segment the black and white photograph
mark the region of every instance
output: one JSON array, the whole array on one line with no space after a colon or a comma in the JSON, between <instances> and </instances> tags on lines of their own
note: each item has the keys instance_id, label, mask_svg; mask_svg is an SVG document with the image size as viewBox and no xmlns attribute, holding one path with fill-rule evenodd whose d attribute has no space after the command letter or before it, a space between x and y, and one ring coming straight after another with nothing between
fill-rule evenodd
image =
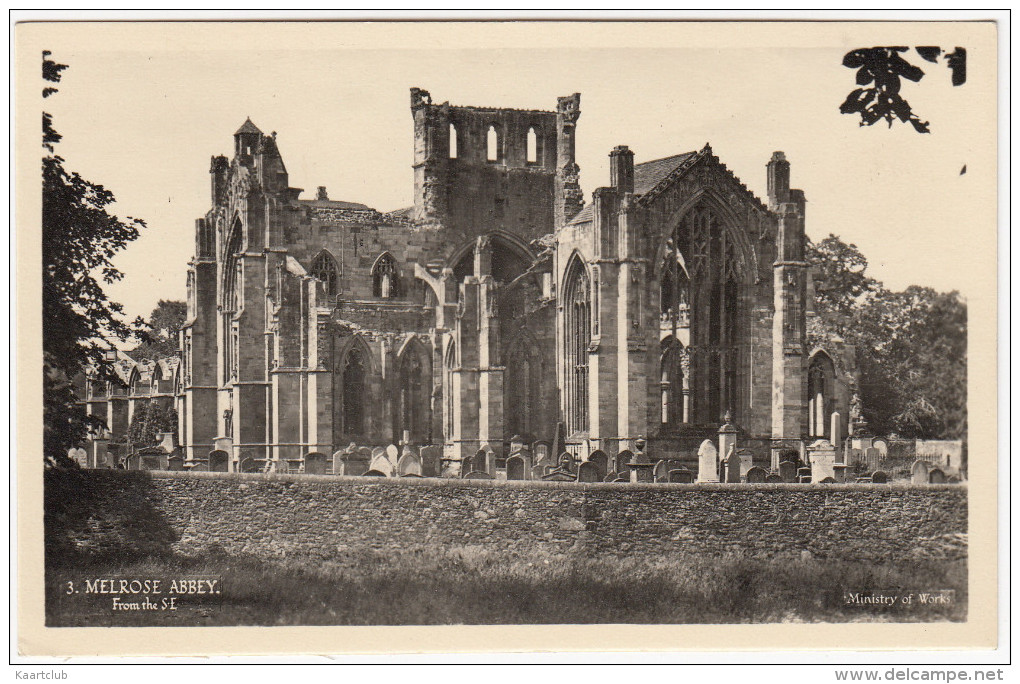
<instances>
[{"instance_id":1,"label":"black and white photograph","mask_svg":"<svg viewBox=\"0 0 1020 684\"><path fill-rule=\"evenodd\" d=\"M37 429L19 434L18 492L37 503L21 508L19 552L35 560L32 621L45 638L22 642L24 650L50 654L114 654L183 653L169 642L104 638L110 628L173 628L168 639L190 638L191 653L232 653L238 647L200 639L196 628L262 627L241 652L258 652L279 627L608 626L596 636L533 642L550 648L642 648L610 626L687 627L731 625L803 626L799 642L763 630L762 646L811 648L811 629L848 628L846 645L906 647L868 630L913 625L942 647L994 646L996 604L996 23L988 22L897 23L341 22L29 22L14 29L20 110L18 189L19 333L37 335L20 357L19 412L34 412ZM478 650L468 630L453 643L402 643L404 650Z\"/></svg>"}]
</instances>

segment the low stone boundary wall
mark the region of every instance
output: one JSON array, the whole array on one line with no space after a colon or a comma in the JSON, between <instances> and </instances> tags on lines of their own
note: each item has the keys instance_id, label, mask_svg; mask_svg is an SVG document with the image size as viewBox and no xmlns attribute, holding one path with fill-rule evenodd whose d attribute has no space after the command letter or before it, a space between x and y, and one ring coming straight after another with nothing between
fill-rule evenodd
<instances>
[{"instance_id":1,"label":"low stone boundary wall","mask_svg":"<svg viewBox=\"0 0 1020 684\"><path fill-rule=\"evenodd\" d=\"M647 484L392 478L261 474L103 471L46 472L47 552L84 551L130 556L176 552L189 555L220 552L270 557L336 558L355 551L475 545L522 551L577 551L618 554L736 553L759 557L810 554L814 557L880 561L966 557L967 487L962 485L780 484Z\"/></svg>"}]
</instances>

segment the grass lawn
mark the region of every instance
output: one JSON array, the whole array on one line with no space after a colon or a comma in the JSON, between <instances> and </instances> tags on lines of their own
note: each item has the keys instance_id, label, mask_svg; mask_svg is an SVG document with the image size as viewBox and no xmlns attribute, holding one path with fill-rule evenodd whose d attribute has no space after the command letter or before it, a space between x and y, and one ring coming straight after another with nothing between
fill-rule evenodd
<instances>
[{"instance_id":1,"label":"grass lawn","mask_svg":"<svg viewBox=\"0 0 1020 684\"><path fill-rule=\"evenodd\" d=\"M758 560L739 556L614 557L577 554L521 554L472 546L421 551L358 551L339 561L288 559L275 561L222 555L199 558L152 558L123 563L91 557L50 563L47 571L46 612L48 626L364 625L659 623L867 622L963 621L967 612L966 561L913 561L897 565L811 559ZM84 594L85 580L100 578L160 578L166 588L173 578L219 577L220 595L178 597L176 610L113 611L111 595ZM846 605L844 598L849 592L887 591L903 593L955 589L953 604ZM143 596L120 596L121 601L143 601ZM66 594L67 582L73 582L79 593Z\"/></svg>"}]
</instances>

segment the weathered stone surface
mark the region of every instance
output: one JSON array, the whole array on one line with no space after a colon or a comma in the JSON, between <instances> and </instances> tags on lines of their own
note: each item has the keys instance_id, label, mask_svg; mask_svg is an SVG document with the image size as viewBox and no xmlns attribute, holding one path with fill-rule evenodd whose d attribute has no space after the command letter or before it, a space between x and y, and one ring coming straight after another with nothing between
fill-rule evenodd
<instances>
[{"instance_id":1,"label":"weathered stone surface","mask_svg":"<svg viewBox=\"0 0 1020 684\"><path fill-rule=\"evenodd\" d=\"M685 551L719 554L736 551L756 557L782 556L807 550L816 558L899 560L906 558L966 558L967 488L962 485L870 485L634 484L392 478L364 478L87 470L73 490L89 494L74 501L76 515L98 521L87 529L74 528L84 543L104 529L120 537L126 548L147 548L156 543L180 553L195 554L216 543L229 553L251 553L258 556L332 557L339 538L349 551L390 545L404 549L477 544L529 550L547 539L565 549L582 539L590 552L660 556L676 552L676 538L682 538ZM60 474L46 473L46 487L59 486ZM46 516L51 525L61 516Z\"/></svg>"}]
</instances>

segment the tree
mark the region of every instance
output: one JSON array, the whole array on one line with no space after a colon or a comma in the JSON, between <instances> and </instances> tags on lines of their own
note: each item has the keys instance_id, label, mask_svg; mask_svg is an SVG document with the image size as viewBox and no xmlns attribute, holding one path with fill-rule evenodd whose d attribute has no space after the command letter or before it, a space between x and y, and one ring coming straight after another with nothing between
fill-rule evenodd
<instances>
[{"instance_id":1,"label":"tree","mask_svg":"<svg viewBox=\"0 0 1020 684\"><path fill-rule=\"evenodd\" d=\"M146 324L146 331L141 344L129 352L133 357L140 360L145 359L153 360L170 356L176 355L178 350L178 333L185 321L187 313L187 306L185 302L173 300L160 300L157 305L152 311Z\"/></svg>"},{"instance_id":2,"label":"tree","mask_svg":"<svg viewBox=\"0 0 1020 684\"><path fill-rule=\"evenodd\" d=\"M44 398L44 455L57 463L68 464L67 449L80 444L91 430L101 427L98 421L86 415L84 408L77 404L70 380L91 369L102 379L112 379L112 370L104 360L112 338L126 340L138 331L139 321L125 321L122 306L107 297L102 285L119 281L124 275L112 265L111 258L138 235L145 222L129 217L124 221L109 213L108 208L116 200L111 192L65 168L63 158L55 154L55 146L62 138L53 128L51 114L43 113L43 146L46 151L42 159L42 211ZM51 83L59 82L66 65L56 63L43 52L43 79ZM57 92L56 87L48 86L42 91L45 98Z\"/></svg>"},{"instance_id":3,"label":"tree","mask_svg":"<svg viewBox=\"0 0 1020 684\"><path fill-rule=\"evenodd\" d=\"M957 292L940 293L931 288L911 286L902 292L890 291L866 274L867 260L854 245L849 245L832 235L817 244L808 244L808 258L821 274L817 311L824 327L834 332L856 347L860 374L859 389L863 415L873 430L880 434L897 434L907 438L963 439L966 435L966 306Z\"/></svg>"}]
</instances>

